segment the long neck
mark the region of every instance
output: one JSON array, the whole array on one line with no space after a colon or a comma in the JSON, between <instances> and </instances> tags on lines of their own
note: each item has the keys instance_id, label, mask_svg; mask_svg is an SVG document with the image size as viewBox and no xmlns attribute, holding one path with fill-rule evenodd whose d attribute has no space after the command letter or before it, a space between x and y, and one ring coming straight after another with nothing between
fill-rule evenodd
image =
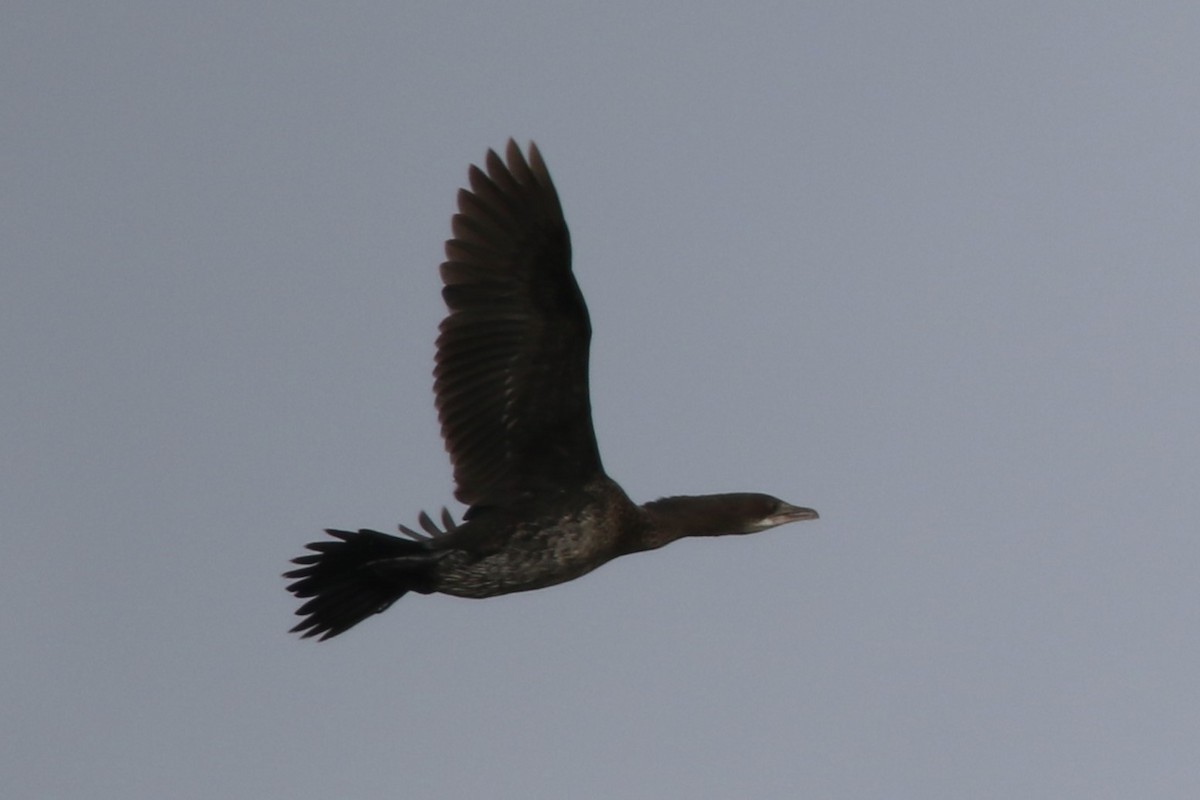
<instances>
[{"instance_id":1,"label":"long neck","mask_svg":"<svg viewBox=\"0 0 1200 800\"><path fill-rule=\"evenodd\" d=\"M718 494L697 496L679 496L664 498L644 504L641 508L645 513L646 525L630 548L631 551L655 549L681 538L699 536L715 536L747 532L747 524L759 513L757 497L738 494Z\"/></svg>"}]
</instances>

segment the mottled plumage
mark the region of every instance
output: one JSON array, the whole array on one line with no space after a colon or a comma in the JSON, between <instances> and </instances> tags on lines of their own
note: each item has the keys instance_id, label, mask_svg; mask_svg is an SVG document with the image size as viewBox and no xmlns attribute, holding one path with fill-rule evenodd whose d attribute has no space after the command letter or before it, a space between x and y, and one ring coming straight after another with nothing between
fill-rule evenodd
<instances>
[{"instance_id":1,"label":"mottled plumage","mask_svg":"<svg viewBox=\"0 0 1200 800\"><path fill-rule=\"evenodd\" d=\"M620 555L656 548L682 537L751 533L794 521L817 518L817 513L765 495L748 493L667 498L638 506L604 472L593 430L588 387L588 357L591 329L586 305L571 270L570 239L557 194L538 149L531 144L527 160L511 139L504 160L489 150L484 169L469 168L469 190L460 190L441 274L447 314L438 335L434 389L441 429L454 469L455 497L469 507L460 525L444 510L441 528L423 511L419 518L421 532L401 526L402 538L373 531L327 531L332 538L307 545L312 552L296 558L289 591L306 600L297 613L305 618L292 630L324 639L339 634L411 591L479 598L546 587L578 577Z\"/></svg>"}]
</instances>

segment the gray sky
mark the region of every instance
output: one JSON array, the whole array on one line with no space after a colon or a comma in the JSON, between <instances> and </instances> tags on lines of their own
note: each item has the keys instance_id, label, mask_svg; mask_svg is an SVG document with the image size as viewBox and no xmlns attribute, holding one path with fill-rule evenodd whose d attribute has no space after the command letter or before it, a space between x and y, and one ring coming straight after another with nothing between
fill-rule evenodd
<instances>
[{"instance_id":1,"label":"gray sky","mask_svg":"<svg viewBox=\"0 0 1200 800\"><path fill-rule=\"evenodd\" d=\"M0 796L7 798L857 798L1193 798L1200 781L1200 542L1200 348L1200 7L1194 3L806 3L802 4L484 3L7 3L1 27L0 336L3 557L0 561ZM593 405L604 463L633 497L755 489L820 509L823 519L753 537L692 541L617 562L564 587L484 601L412 596L341 638L318 646L286 635L295 606L278 574L324 526L388 529L451 501L450 470L438 436L429 377L440 304L436 266L467 165L512 136L541 145L563 198L594 326Z\"/></svg>"}]
</instances>

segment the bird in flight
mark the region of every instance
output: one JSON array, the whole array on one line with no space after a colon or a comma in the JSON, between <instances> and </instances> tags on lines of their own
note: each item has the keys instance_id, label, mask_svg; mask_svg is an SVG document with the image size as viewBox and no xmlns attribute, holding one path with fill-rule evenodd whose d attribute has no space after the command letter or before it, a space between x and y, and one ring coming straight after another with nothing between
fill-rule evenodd
<instances>
[{"instance_id":1,"label":"bird in flight","mask_svg":"<svg viewBox=\"0 0 1200 800\"><path fill-rule=\"evenodd\" d=\"M441 432L453 466L456 498L469 507L459 524L443 509L440 526L422 511L419 531L400 525L401 537L370 530L328 530L329 538L306 545L309 552L294 559L288 590L305 601L296 613L303 618L291 631L322 640L337 636L411 592L481 598L542 588L575 579L619 556L654 549L684 537L754 533L788 523L818 518L817 512L758 492L668 497L638 505L604 471L593 429L588 386L590 323L584 299L572 272L570 238L557 193L538 148L531 143L527 158L511 139L504 158L489 150L484 167L470 166L469 189L460 190L440 272L447 314L438 331L434 389Z\"/></svg>"}]
</instances>

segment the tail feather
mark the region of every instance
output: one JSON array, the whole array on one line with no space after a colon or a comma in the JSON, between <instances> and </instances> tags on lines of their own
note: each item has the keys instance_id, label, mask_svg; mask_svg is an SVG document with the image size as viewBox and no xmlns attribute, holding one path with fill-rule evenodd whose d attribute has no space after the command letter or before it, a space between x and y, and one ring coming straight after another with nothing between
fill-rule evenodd
<instances>
[{"instance_id":1,"label":"tail feather","mask_svg":"<svg viewBox=\"0 0 1200 800\"><path fill-rule=\"evenodd\" d=\"M428 593L433 590L433 566L435 558L424 542L401 538L370 530L350 531L326 530L333 539L310 543L306 547L313 552L292 559L300 567L283 574L285 578L296 579L286 588L298 598L308 599L295 613L305 618L290 630L306 638L317 636L324 640L342 633L372 615L383 611L408 591Z\"/></svg>"},{"instance_id":2,"label":"tail feather","mask_svg":"<svg viewBox=\"0 0 1200 800\"><path fill-rule=\"evenodd\" d=\"M448 509L443 507L441 514L442 528L438 527L428 513L421 511L419 517L419 524L423 531L418 531L402 524L398 526L400 531L411 539L418 540L427 540L448 534L456 530L458 526Z\"/></svg>"}]
</instances>

